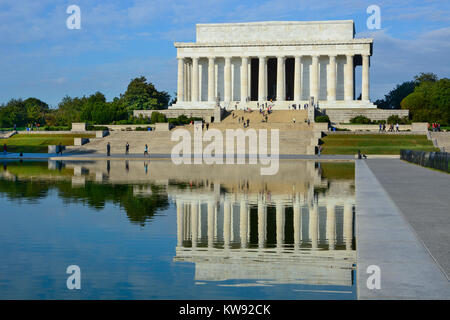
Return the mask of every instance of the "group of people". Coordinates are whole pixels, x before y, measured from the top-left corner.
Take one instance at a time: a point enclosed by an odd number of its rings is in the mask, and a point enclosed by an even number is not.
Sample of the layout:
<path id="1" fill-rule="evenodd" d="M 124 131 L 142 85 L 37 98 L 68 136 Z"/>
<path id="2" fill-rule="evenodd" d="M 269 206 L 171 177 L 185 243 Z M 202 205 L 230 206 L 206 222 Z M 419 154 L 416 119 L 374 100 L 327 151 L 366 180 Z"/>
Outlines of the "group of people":
<path id="1" fill-rule="evenodd" d="M 108 142 L 106 147 L 107 151 L 107 156 L 110 156 L 111 154 L 111 146 L 110 142 Z M 144 151 L 144 156 L 149 156 L 149 148 L 147 144 L 145 144 Z M 129 154 L 130 146 L 128 142 L 126 142 L 125 149 L 125 154 L 127 155 Z"/>
<path id="2" fill-rule="evenodd" d="M 438 123 L 432 123 L 431 125 L 433 133 L 434 132 L 441 131 L 440 124 Z M 428 124 L 428 127 L 430 127 L 430 124 Z"/>
<path id="3" fill-rule="evenodd" d="M 388 131 L 391 132 L 395 132 L 393 131 L 399 132 L 399 125 L 397 122 L 395 125 L 395 130 L 394 128 L 394 124 L 390 124 L 389 127 Z M 384 123 L 380 123 L 379 126 L 379 132 L 386 132 L 386 124 Z"/>
<path id="4" fill-rule="evenodd" d="M 249 127 L 250 121 L 250 119 L 244 119 L 243 115 L 242 117 L 239 117 L 238 119 L 238 123 L 242 123 L 244 128 L 245 128 Z"/>

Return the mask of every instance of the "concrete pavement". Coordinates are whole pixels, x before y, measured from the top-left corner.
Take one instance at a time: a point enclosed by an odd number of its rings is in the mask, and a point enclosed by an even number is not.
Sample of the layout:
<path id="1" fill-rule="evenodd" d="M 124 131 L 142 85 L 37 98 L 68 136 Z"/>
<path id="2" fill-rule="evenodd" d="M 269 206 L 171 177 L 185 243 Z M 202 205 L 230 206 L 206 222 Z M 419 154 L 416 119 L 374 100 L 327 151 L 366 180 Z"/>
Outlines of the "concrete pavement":
<path id="1" fill-rule="evenodd" d="M 355 164 L 356 192 L 357 285 L 358 299 L 450 299 L 450 285 L 446 277 L 426 247 L 406 219 L 404 214 L 391 198 L 369 168 L 373 164 L 370 162 L 383 161 L 392 162 L 395 169 L 400 160 L 357 160 Z M 372 265 L 378 266 L 381 271 L 381 289 L 368 289 L 367 280 L 371 274 L 367 273 L 367 268 Z M 404 197 L 417 198 L 419 202 L 421 197 L 409 191 L 406 185 L 399 193 Z M 390 171 L 386 168 L 385 174 L 389 176 L 391 180 L 397 180 L 397 172 Z M 412 185 L 411 181 L 408 185 Z"/>
<path id="2" fill-rule="evenodd" d="M 413 164 L 402 161 L 377 160 L 366 161 L 369 167 L 383 187 L 403 214 L 405 218 L 413 228 L 444 272 L 450 281 L 450 174 L 443 173 Z"/>

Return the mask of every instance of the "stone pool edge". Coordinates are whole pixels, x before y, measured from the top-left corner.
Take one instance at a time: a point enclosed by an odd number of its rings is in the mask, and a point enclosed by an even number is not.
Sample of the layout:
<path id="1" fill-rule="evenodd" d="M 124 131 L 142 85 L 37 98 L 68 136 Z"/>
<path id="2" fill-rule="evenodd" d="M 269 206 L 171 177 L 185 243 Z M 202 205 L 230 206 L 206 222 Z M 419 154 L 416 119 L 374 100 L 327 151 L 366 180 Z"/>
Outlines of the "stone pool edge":
<path id="1" fill-rule="evenodd" d="M 446 278 L 423 244 L 398 208 L 379 182 L 364 160 L 355 160 L 356 207 L 355 228 L 357 259 L 357 298 L 361 300 L 374 299 L 450 299 L 450 285 Z M 367 273 L 367 268 L 372 265 L 378 266 L 380 270 L 380 289 L 368 289 L 367 280 L 372 274 Z"/>

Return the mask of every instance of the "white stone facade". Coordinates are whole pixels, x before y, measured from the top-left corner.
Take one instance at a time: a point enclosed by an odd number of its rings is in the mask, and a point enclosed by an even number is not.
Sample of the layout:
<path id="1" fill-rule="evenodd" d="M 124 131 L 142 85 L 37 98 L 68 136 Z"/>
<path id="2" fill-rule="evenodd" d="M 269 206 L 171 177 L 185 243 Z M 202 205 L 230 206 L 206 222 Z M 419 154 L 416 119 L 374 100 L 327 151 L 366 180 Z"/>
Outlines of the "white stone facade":
<path id="1" fill-rule="evenodd" d="M 304 22 L 266 22 L 211 24 L 197 24 L 197 42 L 193 43 L 176 42 L 178 64 L 177 103 L 171 107 L 181 109 L 213 108 L 219 100 L 221 107 L 229 109 L 249 107 L 255 108 L 259 105 L 268 103 L 273 105 L 275 109 L 286 109 L 294 104 L 303 106 L 312 100 L 319 101 L 319 108 L 376 108 L 369 100 L 369 66 L 373 39 L 354 39 L 354 23 L 350 20 L 336 21 Z M 361 100 L 355 100 L 355 65 L 361 65 Z"/>

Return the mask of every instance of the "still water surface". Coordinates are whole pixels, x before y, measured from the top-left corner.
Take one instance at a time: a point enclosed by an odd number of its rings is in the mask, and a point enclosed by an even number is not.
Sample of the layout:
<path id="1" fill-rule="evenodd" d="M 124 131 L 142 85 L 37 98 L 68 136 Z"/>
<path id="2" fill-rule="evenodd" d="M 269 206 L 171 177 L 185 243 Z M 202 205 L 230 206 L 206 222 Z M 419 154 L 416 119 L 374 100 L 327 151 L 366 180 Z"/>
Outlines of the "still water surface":
<path id="1" fill-rule="evenodd" d="M 260 176 L 258 166 L 175 166 L 165 161 L 27 162 L 2 162 L 0 173 L 0 299 L 356 299 L 355 274 L 356 255 L 354 233 L 354 165 L 350 162 L 285 161 L 280 163 L 280 170 L 276 176 Z M 81 267 L 81 290 L 68 290 L 66 269 L 70 264 Z"/>

